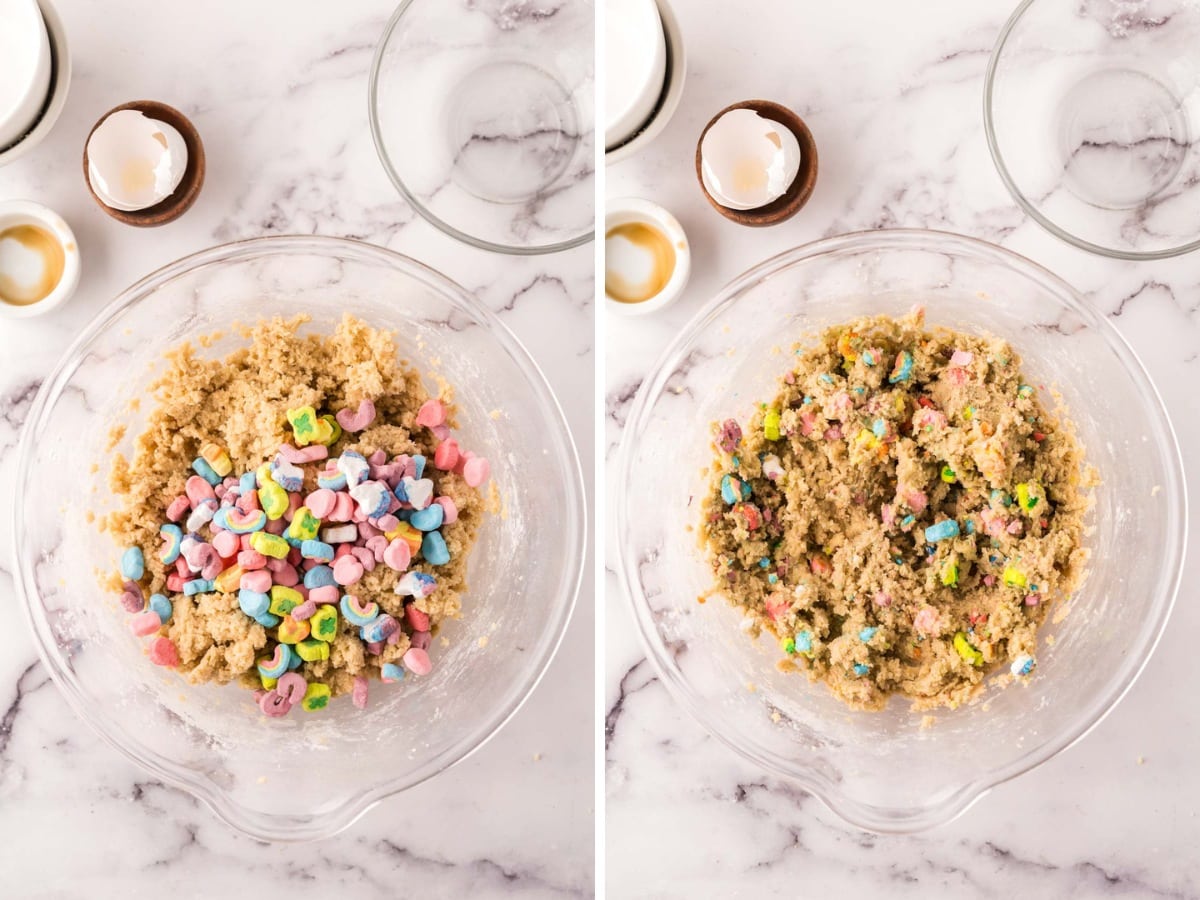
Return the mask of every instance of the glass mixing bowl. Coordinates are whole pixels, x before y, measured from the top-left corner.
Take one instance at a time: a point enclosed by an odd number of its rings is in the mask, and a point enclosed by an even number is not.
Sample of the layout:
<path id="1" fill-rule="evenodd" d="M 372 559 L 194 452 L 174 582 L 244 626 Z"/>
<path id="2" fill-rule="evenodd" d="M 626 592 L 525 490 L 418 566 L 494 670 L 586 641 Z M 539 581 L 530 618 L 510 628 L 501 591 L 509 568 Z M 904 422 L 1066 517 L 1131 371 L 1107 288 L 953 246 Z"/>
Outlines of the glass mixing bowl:
<path id="1" fill-rule="evenodd" d="M 1113 707 L 1145 665 L 1165 625 L 1178 587 L 1186 541 L 1186 497 L 1178 446 L 1159 397 L 1133 352 L 1111 325 L 1060 279 L 1021 256 L 973 239 L 926 231 L 884 231 L 836 237 L 795 249 L 760 264 L 728 285 L 673 342 L 642 385 L 626 424 L 614 492 L 620 573 L 643 642 L 665 685 L 708 731 L 760 768 L 795 780 L 854 825 L 881 832 L 914 831 L 951 820 L 993 786 L 1034 767 L 1078 740 Z M 712 461 L 710 423 L 733 417 L 745 423 L 756 402 L 774 396 L 789 345 L 815 332 L 862 314 L 905 314 L 915 302 L 925 304 L 929 323 L 1007 338 L 1019 350 L 1030 378 L 1059 390 L 1089 457 L 1104 479 L 1095 492 L 1090 572 L 1061 621 L 1048 621 L 1041 633 L 1036 675 L 1001 691 L 991 678 L 979 703 L 937 713 L 932 728 L 899 697 L 880 712 L 851 711 L 820 684 L 775 670 L 780 648 L 767 634 L 754 641 L 739 630 L 740 615 L 722 601 L 696 602 L 712 588 L 712 572 L 697 545 L 698 499 L 709 487 L 700 470 Z"/>
<path id="2" fill-rule="evenodd" d="M 450 236 L 480 248 L 515 254 L 553 253 L 591 241 L 594 229 L 594 6 L 592 0 L 573 0 L 548 10 L 535 4 L 508 0 L 403 0 L 387 25 L 372 64 L 369 93 L 370 124 L 379 156 L 392 182 L 418 213 Z"/>
<path id="3" fill-rule="evenodd" d="M 15 499 L 17 582 L 42 660 L 76 712 L 114 747 L 159 777 L 196 795 L 236 829 L 266 841 L 325 837 L 345 828 L 376 802 L 441 772 L 483 744 L 517 710 L 544 672 L 564 633 L 580 582 L 585 536 L 584 501 L 577 456 L 561 411 L 535 363 L 503 324 L 464 290 L 441 275 L 397 253 L 351 241 L 316 236 L 255 239 L 208 249 L 167 266 L 126 290 L 76 339 L 36 397 L 22 438 Z M 161 353 L 182 341 L 225 329 L 226 335 L 199 353 L 221 357 L 245 343 L 227 328 L 233 321 L 303 312 L 313 315 L 308 330 L 327 332 L 348 311 L 376 326 L 396 329 L 400 353 L 427 378 L 435 374 L 454 386 L 462 439 L 488 455 L 506 513 L 485 519 L 471 557 L 462 618 L 443 627 L 449 647 L 434 639 L 432 675 L 386 686 L 373 682 L 367 710 L 337 701 L 325 712 L 267 720 L 239 686 L 189 686 L 177 673 L 151 665 L 115 598 L 98 589 L 97 572 L 113 572 L 120 548 L 85 519 L 85 510 L 108 510 L 106 433 L 118 423 L 129 427 L 117 448 L 128 453 L 152 403 L 128 408 L 163 367 Z M 45 492 L 46 472 L 55 472 L 52 501 Z"/>
<path id="4" fill-rule="evenodd" d="M 1024 0 L 1002 30 L 987 68 L 984 104 L 985 131 L 993 159 L 1011 195 L 1034 220 L 1060 238 L 1088 251 L 1122 259 L 1160 259 L 1200 248 L 1200 134 L 1191 135 L 1200 125 L 1200 7 L 1192 0 Z"/>

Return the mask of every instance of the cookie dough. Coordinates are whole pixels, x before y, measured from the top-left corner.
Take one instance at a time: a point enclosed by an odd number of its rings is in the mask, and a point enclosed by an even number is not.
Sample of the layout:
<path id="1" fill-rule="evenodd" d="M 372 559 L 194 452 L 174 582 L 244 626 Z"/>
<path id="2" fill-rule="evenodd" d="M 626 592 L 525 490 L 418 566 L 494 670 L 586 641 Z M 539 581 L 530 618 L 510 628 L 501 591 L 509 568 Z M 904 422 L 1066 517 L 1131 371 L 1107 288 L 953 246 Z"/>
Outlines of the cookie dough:
<path id="1" fill-rule="evenodd" d="M 881 709 L 893 693 L 910 698 L 917 709 L 958 706 L 974 695 L 989 672 L 1004 662 L 1021 678 L 1035 667 L 1036 633 L 1049 608 L 1075 590 L 1088 557 L 1081 538 L 1095 480 L 1069 422 L 1046 411 L 1045 388 L 1027 381 L 1015 350 L 1001 339 L 927 328 L 918 309 L 904 319 L 864 318 L 825 331 L 813 346 L 794 346 L 794 363 L 783 377 L 779 394 L 742 425 L 732 419 L 714 426 L 716 458 L 703 508 L 702 539 L 716 577 L 715 590 L 744 613 L 743 628 L 755 636 L 765 629 L 779 640 L 784 656 L 780 668 L 805 672 L 854 708 Z"/>
<path id="2" fill-rule="evenodd" d="M 309 316 L 261 321 L 239 332 L 250 344 L 221 359 L 208 358 L 186 343 L 167 354 L 168 370 L 149 387 L 155 404 L 129 458 L 119 453 L 113 461 L 109 482 L 120 508 L 100 520 L 118 547 L 141 548 L 147 563 L 140 587 L 146 596 L 160 592 L 171 599 L 172 615 L 160 632 L 178 648 L 178 669 L 190 682 L 239 682 L 254 690 L 265 686 L 256 664 L 273 653 L 275 629 L 264 628 L 239 608 L 238 589 L 188 594 L 167 589 L 166 579 L 173 569 L 158 562 L 162 544 L 159 531 L 171 502 L 182 495 L 194 461 L 205 445 L 215 444 L 227 450 L 235 477 L 273 459 L 281 445 L 295 441 L 286 412 L 307 406 L 327 413 L 356 408 L 364 398 L 374 401 L 375 419 L 362 432 L 342 434 L 329 448 L 330 459 L 350 449 L 367 457 L 381 449 L 389 457 L 424 455 L 440 496 L 450 497 L 458 511 L 457 520 L 441 529 L 451 561 L 435 567 L 414 552 L 410 570 L 436 575 L 437 590 L 410 603 L 427 616 L 432 635 L 445 619 L 459 616 L 469 553 L 485 510 L 494 505 L 494 493 L 486 496 L 453 471 L 434 471 L 433 461 L 440 437 L 416 419 L 429 397 L 417 372 L 399 361 L 392 333 L 372 328 L 348 314 L 330 335 L 299 333 Z M 351 591 L 363 604 L 373 601 L 402 624 L 400 637 L 373 654 L 353 626 L 339 613 L 337 636 L 330 642 L 328 659 L 304 662 L 298 670 L 307 682 L 327 685 L 334 696 L 353 691 L 356 676 L 379 678 L 384 664 L 400 665 L 413 637 L 412 616 L 405 618 L 405 598 L 392 591 L 402 573 L 379 563 Z M 319 465 L 304 466 L 304 495 L 316 490 Z M 122 592 L 121 575 L 103 577 L 107 589 Z M 445 426 L 453 426 L 450 389 L 443 386 L 441 398 L 451 413 Z M 207 347 L 216 336 L 199 342 Z"/>

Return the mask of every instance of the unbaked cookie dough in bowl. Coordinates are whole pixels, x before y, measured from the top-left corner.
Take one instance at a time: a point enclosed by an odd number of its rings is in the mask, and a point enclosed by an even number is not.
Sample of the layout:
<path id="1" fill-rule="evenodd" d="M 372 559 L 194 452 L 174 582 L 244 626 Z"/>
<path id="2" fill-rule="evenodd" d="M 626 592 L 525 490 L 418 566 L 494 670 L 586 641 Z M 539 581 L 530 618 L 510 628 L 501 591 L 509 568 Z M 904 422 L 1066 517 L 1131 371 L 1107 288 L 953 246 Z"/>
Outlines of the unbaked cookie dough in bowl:
<path id="1" fill-rule="evenodd" d="M 1144 667 L 1166 623 L 1178 586 L 1186 540 L 1186 498 L 1178 447 L 1167 415 L 1140 362 L 1114 328 L 1059 278 L 1016 254 L 974 239 L 936 232 L 899 230 L 847 235 L 809 244 L 768 260 L 730 283 L 671 345 L 643 384 L 627 421 L 614 492 L 619 570 L 643 642 L 669 690 L 715 737 L 767 772 L 792 778 L 853 824 L 880 832 L 909 832 L 950 821 L 993 786 L 1038 765 L 1079 739 L 1113 707 Z M 745 501 L 742 481 L 724 480 L 713 464 L 746 467 L 753 490 L 773 497 L 774 486 L 760 478 L 778 421 L 766 421 L 774 400 L 795 396 L 797 429 L 808 392 L 785 381 L 789 371 L 819 378 L 806 352 L 852 322 L 872 339 L 861 347 L 837 346 L 837 365 L 868 349 L 888 365 L 871 383 L 890 404 L 906 376 L 904 352 L 914 334 L 900 327 L 895 343 L 887 335 L 920 306 L 925 318 L 905 328 L 948 329 L 962 339 L 930 342 L 928 354 L 954 368 L 970 367 L 999 338 L 1019 354 L 1022 380 L 1013 382 L 1014 403 L 1029 404 L 1027 380 L 1049 415 L 1072 425 L 1086 465 L 1096 473 L 1086 504 L 1075 507 L 1086 561 L 1068 596 L 1053 602 L 1027 646 L 1037 663 L 1014 675 L 1006 657 L 987 664 L 980 685 L 920 703 L 898 691 L 889 698 L 857 689 L 853 679 L 875 680 L 876 666 L 896 663 L 878 649 L 906 626 L 909 597 L 898 596 L 892 609 L 865 611 L 874 624 L 859 631 L 861 610 L 848 602 L 854 652 L 821 658 L 821 638 L 842 633 L 844 609 L 819 622 L 811 649 L 803 628 L 788 642 L 746 615 L 744 594 L 715 587 L 738 547 L 726 542 L 719 560 L 701 544 L 706 521 Z M 920 521 L 930 562 L 929 593 L 937 596 L 953 575 L 945 549 L 957 531 L 996 524 L 973 513 Z M 886 410 L 861 434 L 824 436 L 867 456 L 893 432 Z M 836 554 L 809 571 L 781 570 L 787 587 L 812 587 L 812 578 L 861 576 L 839 569 Z M 960 649 L 935 648 L 948 668 L 982 663 L 965 620 Z M 809 652 L 841 680 L 830 687 L 804 675 Z M 976 590 L 987 560 L 962 565 L 963 586 Z M 744 432 L 739 447 L 720 426 L 732 418 Z M 1040 488 L 1027 481 L 1013 504 L 1030 503 Z M 914 512 L 896 502 L 895 534 Z M 927 484 L 932 509 L 950 487 Z M 924 347 L 916 355 L 913 378 L 928 370 Z M 774 505 L 750 501 L 750 519 Z M 757 458 L 748 465 L 734 458 L 742 448 Z M 1024 522 L 1032 535 L 1054 523 Z M 780 572 L 772 547 L 765 571 Z M 790 605 L 806 617 L 815 611 L 800 601 Z M 858 607 L 893 600 L 870 597 Z M 796 460 L 782 453 L 785 471 Z"/>
<path id="2" fill-rule="evenodd" d="M 558 404 L 535 363 L 498 319 L 455 283 L 405 256 L 353 241 L 314 237 L 279 237 L 232 243 L 189 256 L 152 274 L 119 296 L 74 343 L 41 390 L 26 424 L 18 470 L 15 530 L 18 586 L 43 660 L 75 710 L 110 743 L 159 777 L 190 791 L 241 832 L 267 840 L 317 839 L 343 829 L 379 800 L 434 776 L 478 748 L 503 725 L 531 692 L 557 649 L 577 597 L 585 537 L 584 498 L 575 450 Z M 347 639 L 351 619 L 374 618 L 365 595 L 349 609 L 330 602 L 305 635 L 284 636 L 276 627 L 290 616 L 250 609 L 260 591 L 199 594 L 238 630 L 254 650 L 230 642 L 226 662 L 235 669 L 243 652 L 266 653 L 286 640 L 316 654 L 318 620 L 344 629 L 329 658 L 302 664 L 307 680 L 327 682 L 333 693 L 281 717 L 264 716 L 263 692 L 286 686 L 263 675 L 263 685 L 225 683 L 230 672 L 213 665 L 214 680 L 186 678 L 155 646 L 166 639 L 188 655 L 180 615 L 199 621 L 193 599 L 164 587 L 157 543 L 144 551 L 142 585 L 175 599 L 175 615 L 155 638 L 135 635 L 117 569 L 138 577 L 126 543 L 139 527 L 114 528 L 112 515 L 137 498 L 114 494 L 110 485 L 153 491 L 152 482 L 109 475 L 118 456 L 137 462 L 139 448 L 177 456 L 152 385 L 166 373 L 170 415 L 182 420 L 190 457 L 199 421 L 221 432 L 236 475 L 284 485 L 303 468 L 275 457 L 276 438 L 290 457 L 329 441 L 329 456 L 350 461 L 344 473 L 325 459 L 313 464 L 348 509 L 328 516 L 298 571 L 302 577 L 345 539 L 355 479 L 368 485 L 354 502 L 388 503 L 401 521 L 369 519 L 391 533 L 393 572 L 382 564 L 357 587 L 336 587 L 339 596 L 397 581 L 399 571 L 445 573 L 462 611 L 428 624 L 406 589 L 384 598 L 399 626 Z M 187 342 L 215 386 L 225 375 L 215 360 L 242 359 L 244 382 L 280 401 L 271 440 L 242 434 L 247 409 L 271 409 L 246 400 L 226 416 L 205 403 L 231 393 L 198 388 L 184 357 L 169 363 L 163 353 Z M 454 461 L 432 458 L 445 430 L 490 463 L 490 479 L 454 475 Z M 257 499 L 220 510 L 221 523 L 244 527 L 279 500 L 260 490 Z M 198 499 L 177 521 L 201 543 L 217 533 Z M 335 407 L 284 417 L 286 397 L 326 397 Z M 271 556 L 270 544 L 301 536 L 269 526 L 243 539 Z M 167 477 L 210 476 L 202 460 L 224 469 L 221 454 L 206 446 L 191 471 Z M 464 519 L 432 509 L 430 493 L 458 496 Z M 366 703 L 351 701 L 348 662 L 370 686 Z M 437 569 L 444 548 L 422 546 L 422 534 L 439 533 L 456 559 Z M 318 418 L 337 414 L 349 434 L 336 444 Z M 377 443 L 390 456 L 354 466 L 353 439 L 368 458 Z M 433 665 L 403 663 L 403 651 L 419 643 Z M 38 489 L 45 471 L 58 472 L 53 503 Z M 446 423 L 420 406 L 438 396 L 446 401 Z M 400 375 L 390 380 L 391 348 L 381 333 L 390 331 Z M 329 371 L 299 365 L 301 356 L 326 360 Z M 172 515 L 151 505 L 152 529 Z M 289 589 L 271 591 L 270 601 L 288 606 Z M 377 421 L 370 423 L 362 399 L 375 400 Z M 410 561 L 393 555 L 411 537 Z M 286 349 L 275 356 L 262 351 L 263 341 Z M 322 356 L 318 339 L 339 350 Z"/>

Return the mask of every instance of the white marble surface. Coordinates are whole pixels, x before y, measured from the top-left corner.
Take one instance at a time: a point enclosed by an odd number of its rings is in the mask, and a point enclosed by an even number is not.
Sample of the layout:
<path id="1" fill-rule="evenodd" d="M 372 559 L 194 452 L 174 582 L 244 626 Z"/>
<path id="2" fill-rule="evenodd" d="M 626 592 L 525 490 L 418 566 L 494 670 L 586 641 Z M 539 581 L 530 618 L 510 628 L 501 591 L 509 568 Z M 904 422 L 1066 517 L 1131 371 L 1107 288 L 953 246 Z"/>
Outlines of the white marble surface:
<path id="1" fill-rule="evenodd" d="M 0 485 L 12 483 L 18 432 L 40 382 L 73 335 L 121 289 L 160 265 L 220 241 L 266 234 L 311 233 L 351 236 L 388 246 L 429 263 L 471 289 L 523 339 L 555 388 L 575 434 L 585 474 L 592 472 L 592 248 L 522 260 L 469 249 L 436 232 L 402 203 L 378 163 L 367 126 L 366 76 L 375 44 L 394 0 L 333 4 L 309 0 L 227 1 L 188 5 L 58 0 L 73 49 L 75 78 L 65 112 L 51 136 L 34 154 L 0 171 L 0 199 L 33 198 L 59 211 L 76 230 L 83 257 L 83 283 L 73 302 L 43 319 L 0 322 Z M 235 835 L 186 794 L 161 784 L 102 743 L 73 716 L 42 668 L 15 604 L 9 541 L 0 542 L 0 609 L 9 625 L 0 659 L 0 898 L 253 896 L 285 890 L 289 897 L 512 896 L 544 898 L 591 894 L 593 869 L 593 604 L 590 573 L 568 636 L 542 685 L 498 737 L 450 773 L 383 803 L 336 839 L 305 846 L 267 846 Z M 197 204 L 185 217 L 159 230 L 140 231 L 120 225 L 99 211 L 87 193 L 78 162 L 93 119 L 118 102 L 149 97 L 176 105 L 193 118 L 207 146 L 209 180 Z M 0 489 L 0 521 L 10 522 L 10 491 Z"/>
<path id="2" fill-rule="evenodd" d="M 799 243 L 846 231 L 887 227 L 935 227 L 987 238 L 1034 258 L 1069 280 L 1109 315 L 1143 358 L 1174 417 L 1192 484 L 1200 477 L 1200 260 L 1194 257 L 1149 264 L 1115 263 L 1078 251 L 1043 232 L 1013 204 L 992 167 L 982 132 L 982 86 L 988 55 L 1011 4 L 970 2 L 811 4 L 764 0 L 734 15 L 723 0 L 674 0 L 689 52 L 688 82 L 678 114 L 641 156 L 608 169 L 608 196 L 645 196 L 672 209 L 690 235 L 694 257 L 691 287 L 679 304 L 645 319 L 607 318 L 605 455 L 611 475 L 622 423 L 642 378 L 663 347 L 719 286 L 751 265 Z M 645 659 L 607 553 L 606 737 L 608 894 L 613 897 L 737 896 L 866 897 L 1200 897 L 1200 836 L 1195 759 L 1200 723 L 1191 694 L 1200 545 L 1194 528 L 1184 586 L 1167 633 L 1141 679 L 1114 712 L 1078 745 L 1034 771 L 992 791 L 956 822 L 927 834 L 883 838 L 850 828 L 800 789 L 738 760 L 675 705 Z M 821 151 L 821 173 L 811 202 L 793 221 L 771 229 L 749 231 L 722 219 L 704 201 L 691 168 L 695 142 L 707 118 L 730 102 L 760 96 L 789 104 L 806 117 Z"/>

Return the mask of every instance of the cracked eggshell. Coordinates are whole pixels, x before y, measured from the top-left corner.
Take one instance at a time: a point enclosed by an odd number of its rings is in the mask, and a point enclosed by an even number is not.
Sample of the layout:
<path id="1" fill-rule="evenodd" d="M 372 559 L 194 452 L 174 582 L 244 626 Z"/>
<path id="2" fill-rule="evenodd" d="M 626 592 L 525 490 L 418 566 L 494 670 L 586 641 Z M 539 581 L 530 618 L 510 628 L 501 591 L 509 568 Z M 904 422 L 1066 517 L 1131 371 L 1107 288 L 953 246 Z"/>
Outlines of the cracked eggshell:
<path id="1" fill-rule="evenodd" d="M 127 109 L 112 113 L 95 129 L 87 144 L 89 181 L 94 192 L 105 205 L 120 211 L 137 211 L 154 206 L 173 194 L 184 177 L 188 163 L 187 147 L 179 131 L 167 123 L 147 117 L 140 111 Z"/>
<path id="2" fill-rule="evenodd" d="M 766 118 L 751 109 L 739 108 L 725 114 L 709 128 L 701 144 L 702 176 L 704 187 L 711 197 L 723 206 L 736 210 L 750 210 L 765 206 L 784 195 L 797 177 L 801 164 L 801 151 L 797 138 L 786 126 Z"/>

